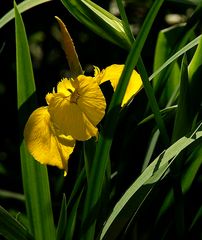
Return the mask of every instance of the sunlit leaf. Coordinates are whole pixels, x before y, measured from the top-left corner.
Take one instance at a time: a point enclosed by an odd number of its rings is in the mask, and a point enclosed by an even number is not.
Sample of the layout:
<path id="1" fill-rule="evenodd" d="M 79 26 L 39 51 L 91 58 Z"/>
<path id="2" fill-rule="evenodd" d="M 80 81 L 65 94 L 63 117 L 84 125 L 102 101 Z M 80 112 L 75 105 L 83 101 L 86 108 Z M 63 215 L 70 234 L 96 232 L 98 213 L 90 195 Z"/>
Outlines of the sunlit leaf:
<path id="1" fill-rule="evenodd" d="M 188 69 L 188 74 L 190 85 L 190 94 L 195 96 L 191 98 L 190 99 L 190 103 L 192 110 L 192 117 L 194 117 L 199 109 L 201 105 L 202 99 L 201 90 L 200 92 L 201 84 L 202 66 L 202 37 L 200 37 L 198 46 L 190 63 Z"/>
<path id="2" fill-rule="evenodd" d="M 79 1 L 73 0 L 61 0 L 64 5 L 73 16 L 78 19 L 81 23 L 85 25 L 97 34 L 102 37 L 114 43 L 115 44 L 127 49 L 129 49 L 131 45 L 130 38 L 124 30 L 121 20 L 116 17 L 92 1 L 88 0 L 83 0 Z"/>
<path id="3" fill-rule="evenodd" d="M 35 91 L 35 87 L 31 59 L 24 25 L 21 17 L 15 3 L 15 18 L 16 40 L 16 49 L 17 89 L 18 103 L 19 119 L 21 142 L 20 150 L 21 158 L 22 175 L 24 192 L 26 200 L 26 208 L 28 216 L 29 221 L 30 229 L 34 236 L 38 240 L 55 240 L 55 230 L 53 218 L 50 193 L 48 175 L 46 166 L 41 165 L 34 160 L 28 152 L 25 145 L 22 134 L 24 129 L 25 121 L 27 120 L 30 113 L 36 106 L 36 100 L 34 95 Z"/>
<path id="4" fill-rule="evenodd" d="M 21 13 L 30 9 L 31 8 L 43 3 L 48 2 L 53 0 L 26 0 L 24 1 L 18 5 L 19 12 Z M 11 10 L 5 15 L 0 19 L 0 28 L 1 28 L 5 25 L 11 20 L 15 17 L 14 9 Z"/>
<path id="5" fill-rule="evenodd" d="M 201 142 L 202 132 L 201 124 L 197 130 L 189 137 L 183 137 L 176 142 L 176 143 L 172 145 L 158 156 L 144 171 L 137 179 L 128 189 L 123 196 L 117 203 L 114 208 L 111 214 L 106 222 L 101 234 L 100 239 L 116 239 L 116 238 L 130 218 L 137 212 L 142 203 L 150 192 L 155 183 L 159 181 L 164 175 L 169 168 L 171 164 L 181 152 L 193 143 L 197 141 Z"/>
<path id="6" fill-rule="evenodd" d="M 175 60 L 189 50 L 197 45 L 198 45 L 199 42 L 201 38 L 201 35 L 200 35 L 183 47 L 178 51 L 174 54 L 165 62 L 149 77 L 149 80 L 151 80 L 156 76 L 165 68 Z"/>

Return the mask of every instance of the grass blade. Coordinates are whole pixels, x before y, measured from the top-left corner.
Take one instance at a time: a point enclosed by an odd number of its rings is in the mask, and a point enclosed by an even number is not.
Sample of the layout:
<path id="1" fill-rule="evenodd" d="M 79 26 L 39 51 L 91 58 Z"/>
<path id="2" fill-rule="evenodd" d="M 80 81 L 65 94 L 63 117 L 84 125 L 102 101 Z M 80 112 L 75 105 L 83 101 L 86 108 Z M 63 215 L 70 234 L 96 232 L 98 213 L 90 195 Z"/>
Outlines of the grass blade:
<path id="1" fill-rule="evenodd" d="M 171 34 L 166 34 L 167 41 L 171 44 L 171 47 L 169 53 L 167 52 L 168 56 L 165 58 L 171 57 L 178 51 L 187 44 L 188 41 L 192 40 L 195 36 L 195 29 L 198 24 L 199 24 L 199 20 L 202 10 L 202 5 L 200 4 L 199 4 L 190 18 L 187 22 L 188 23 L 180 28 L 169 28 L 169 31 Z M 161 72 L 160 76 L 159 76 L 157 81 L 155 82 L 155 86 L 154 91 L 155 89 L 156 96 L 161 96 L 162 89 L 163 89 L 163 92 L 168 89 L 164 85 L 169 86 L 169 83 L 166 82 L 170 81 L 170 72 L 172 72 L 172 68 L 176 68 L 174 61 L 168 68 Z M 172 33 L 172 32 L 177 30 L 179 32 L 173 35 L 175 36 L 170 38 L 169 35 L 173 34 Z M 160 104 L 163 104 L 163 106 L 167 105 L 167 103 L 162 102 L 160 98 Z M 168 45 L 166 49 L 169 49 Z M 173 77 L 175 78 L 175 74 Z M 162 32 L 165 31 L 164 29 Z"/>
<path id="2" fill-rule="evenodd" d="M 19 12 L 21 13 L 28 10 L 29 9 L 43 3 L 51 1 L 52 0 L 26 0 L 24 1 L 18 5 Z M 14 10 L 13 8 L 12 10 L 11 10 L 5 15 L 0 19 L 0 28 L 1 28 L 5 25 L 11 20 L 13 19 L 15 15 Z"/>
<path id="3" fill-rule="evenodd" d="M 24 202 L 25 200 L 24 195 L 20 193 L 13 192 L 1 189 L 0 190 L 0 198 L 12 199 L 16 199 L 15 200 Z"/>
<path id="4" fill-rule="evenodd" d="M 189 112 L 190 107 L 189 103 L 190 101 L 189 84 L 188 80 L 187 59 L 185 54 L 182 62 L 181 73 L 180 92 L 178 100 L 178 106 L 176 115 L 175 120 L 173 134 L 172 138 L 172 142 L 174 142 L 191 130 L 191 126 L 193 119 L 190 119 L 190 115 Z"/>
<path id="5" fill-rule="evenodd" d="M 179 154 L 186 148 L 196 141 L 200 141 L 201 144 L 202 132 L 202 123 L 193 134 L 189 137 L 184 137 L 180 138 L 177 142 L 172 145 L 165 151 L 156 158 L 145 170 L 137 179 L 125 193 L 115 206 L 112 213 L 106 222 L 101 234 L 100 239 L 116 239 L 117 230 L 124 227 L 124 226 L 133 214 L 138 211 L 139 207 L 145 199 L 151 190 L 154 185 L 158 180 L 162 178 L 162 177 L 170 166 L 174 161 Z"/>
<path id="6" fill-rule="evenodd" d="M 192 153 L 188 161 L 188 166 L 185 171 L 183 175 L 182 174 L 181 182 L 183 194 L 187 193 L 189 189 L 191 189 L 193 183 L 196 177 L 202 163 L 202 150 L 200 146 L 200 144 L 197 148 L 196 146 L 195 149 L 191 150 Z M 174 201 L 173 191 L 171 190 L 170 190 L 164 200 L 160 208 L 158 216 L 156 219 L 156 223 L 160 222 L 161 221 L 161 217 L 165 214 L 166 211 L 169 211 L 169 209 L 173 203 Z"/>
<path id="7" fill-rule="evenodd" d="M 64 5 L 72 15 L 85 25 L 90 29 L 100 36 L 123 48 L 128 49 L 130 48 L 131 44 L 130 39 L 127 35 L 127 34 L 124 30 L 121 20 L 110 13 L 93 2 L 94 1 L 84 0 L 79 1 L 73 0 L 61 0 Z"/>
<path id="8" fill-rule="evenodd" d="M 186 52 L 197 45 L 198 45 L 199 42 L 201 38 L 201 35 L 200 35 L 183 47 L 173 55 L 165 62 L 164 63 L 164 64 L 159 67 L 149 78 L 150 81 L 155 77 L 164 69 L 170 64 L 174 61 L 179 57 L 183 55 Z"/>
<path id="9" fill-rule="evenodd" d="M 107 162 L 114 132 L 118 121 L 118 117 L 120 109 L 119 107 L 123 98 L 131 74 L 140 56 L 141 51 L 143 47 L 148 34 L 156 15 L 159 9 L 163 2 L 162 0 L 155 2 L 148 15 L 144 23 L 138 38 L 134 43 L 127 59 L 125 67 L 122 75 L 109 107 L 109 110 L 106 117 L 106 120 L 103 131 L 100 135 L 93 163 L 92 169 L 99 169 L 99 171 L 92 171 L 92 174 L 90 175 L 88 188 L 87 195 L 85 202 L 83 219 L 86 220 L 88 215 L 96 205 L 101 193 L 102 188 L 103 184 L 106 167 L 108 163 Z M 95 221 L 94 221 L 84 237 L 84 238 L 89 240 L 94 238 L 94 233 Z"/>
<path id="10" fill-rule="evenodd" d="M 64 234 L 67 222 L 67 212 L 66 214 L 67 208 L 67 206 L 66 197 L 64 193 L 63 197 L 61 207 L 59 219 L 56 232 L 56 240 L 60 240 L 63 239 Z"/>
<path id="11" fill-rule="evenodd" d="M 22 134 L 24 127 L 24 125 L 28 117 L 30 112 L 36 107 L 36 103 L 34 95 L 35 87 L 32 67 L 28 44 L 25 29 L 23 22 L 16 5 L 14 5 L 15 9 L 15 16 L 16 38 L 16 51 L 17 73 L 17 91 L 18 99 L 19 121 L 21 137 L 21 144 L 20 149 L 23 184 L 24 192 L 26 200 L 26 207 L 30 226 L 30 230 L 34 236 L 38 240 L 55 240 L 55 230 L 52 211 L 48 175 L 46 166 L 43 166 L 38 163 L 31 157 L 27 151 L 23 138 Z"/>
<path id="12" fill-rule="evenodd" d="M 68 210 L 70 211 L 67 211 L 68 213 L 67 225 L 65 235 L 65 239 L 73 239 L 75 231 L 76 221 L 78 217 L 78 214 L 77 213 L 80 202 L 80 201 L 83 191 L 81 191 L 80 195 L 78 197 L 75 201 L 73 207 L 72 205 L 71 211 L 69 208 Z"/>
<path id="13" fill-rule="evenodd" d="M 201 35 L 197 48 L 191 61 L 188 68 L 188 72 L 190 87 L 190 94 L 193 94 L 194 92 L 194 97 L 190 97 L 190 105 L 192 110 L 191 113 L 193 119 L 199 110 L 200 112 L 201 102 L 202 101 L 200 88 L 201 88 L 201 83 L 202 65 L 201 63 L 202 59 L 202 37 Z"/>
<path id="14" fill-rule="evenodd" d="M 34 238 L 30 234 L 27 229 L 26 229 L 13 217 L 2 207 L 0 205 L 0 235 L 4 236 L 6 239 L 13 240 L 31 240 Z"/>

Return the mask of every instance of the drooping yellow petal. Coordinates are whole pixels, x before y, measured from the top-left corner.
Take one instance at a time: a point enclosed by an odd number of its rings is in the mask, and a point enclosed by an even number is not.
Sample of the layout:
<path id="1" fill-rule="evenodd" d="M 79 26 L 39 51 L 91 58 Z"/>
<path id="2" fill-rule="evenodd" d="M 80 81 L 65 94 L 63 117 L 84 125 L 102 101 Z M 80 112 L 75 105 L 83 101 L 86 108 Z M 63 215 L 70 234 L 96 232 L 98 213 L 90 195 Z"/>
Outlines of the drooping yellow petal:
<path id="1" fill-rule="evenodd" d="M 30 116 L 27 122 L 24 130 L 24 134 L 25 142 L 27 146 L 29 151 L 36 160 L 43 164 L 48 164 L 53 166 L 57 166 L 58 168 L 63 169 L 67 172 L 67 165 L 70 154 L 72 153 L 75 145 L 75 140 L 71 136 L 67 136 L 60 134 L 54 127 L 50 119 L 50 115 L 48 111 L 48 107 L 40 107 L 33 112 Z"/>
<path id="2" fill-rule="evenodd" d="M 97 132 L 98 132 L 97 128 L 92 124 L 86 116 L 81 110 L 78 104 L 70 102 L 70 99 L 58 93 L 54 95 L 54 96 L 51 100 L 48 108 L 51 116 L 51 118 L 54 123 L 60 130 L 62 132 L 66 135 L 71 135 L 74 139 L 83 141 L 87 140 L 93 136 L 97 136 Z"/>
<path id="3" fill-rule="evenodd" d="M 110 81 L 112 86 L 114 90 L 115 91 L 122 73 L 123 69 L 124 69 L 124 65 L 120 65 L 114 64 L 105 69 L 95 76 L 95 79 L 96 77 L 98 83 L 101 84 L 107 81 Z M 123 99 L 122 104 L 121 106 L 125 105 L 131 98 L 133 96 L 141 89 L 142 85 L 142 81 L 140 75 L 134 70 L 133 70 L 128 86 Z"/>

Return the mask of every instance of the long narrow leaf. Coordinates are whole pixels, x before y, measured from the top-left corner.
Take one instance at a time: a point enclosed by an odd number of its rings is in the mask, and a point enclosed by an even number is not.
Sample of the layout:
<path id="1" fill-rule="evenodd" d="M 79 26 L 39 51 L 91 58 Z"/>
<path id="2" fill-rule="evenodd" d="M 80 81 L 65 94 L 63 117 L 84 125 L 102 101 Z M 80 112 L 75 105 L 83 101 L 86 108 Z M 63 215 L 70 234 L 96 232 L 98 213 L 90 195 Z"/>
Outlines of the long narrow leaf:
<path id="1" fill-rule="evenodd" d="M 147 95 L 151 109 L 154 114 L 155 119 L 165 145 L 167 145 L 169 141 L 167 133 L 165 128 L 164 123 L 160 114 L 159 108 L 157 102 L 155 98 L 154 92 L 149 82 L 148 75 L 142 60 L 141 57 L 137 63 L 137 67 L 139 71 L 142 78 L 143 83 L 145 91 Z M 119 8 L 120 13 L 122 18 L 123 26 L 128 35 L 131 39 L 131 43 L 133 43 L 134 39 L 134 38 L 130 29 L 127 17 L 125 11 L 122 1 L 118 0 L 117 0 L 117 4 Z M 144 24 L 144 26 L 148 24 Z"/>
<path id="2" fill-rule="evenodd" d="M 179 139 L 176 143 L 172 145 L 165 151 L 156 158 L 145 170 L 129 188 L 115 206 L 102 231 L 100 239 L 116 239 L 116 233 L 118 228 L 123 228 L 132 215 L 137 211 L 142 202 L 150 191 L 154 184 L 163 176 L 170 166 L 171 164 L 182 151 L 193 143 L 197 141 L 201 141 L 202 135 L 202 123 L 197 130 L 189 137 L 183 137 Z"/>
<path id="3" fill-rule="evenodd" d="M 81 23 L 85 25 L 97 34 L 102 37 L 123 48 L 128 49 L 129 49 L 131 45 L 130 38 L 124 30 L 123 25 L 120 19 L 119 19 L 96 4 L 92 1 L 88 0 L 83 0 L 79 1 L 73 0 L 61 0 L 64 5 L 73 16 L 78 19 Z"/>
<path id="4" fill-rule="evenodd" d="M 201 105 L 202 98 L 200 89 L 201 87 L 201 82 L 202 66 L 201 61 L 202 63 L 202 35 L 201 37 L 199 43 L 192 59 L 189 65 L 188 72 L 189 79 L 190 85 L 190 93 L 193 94 L 194 92 L 194 97 L 190 98 L 190 102 L 192 110 L 191 114 L 193 118 L 194 117 L 200 109 Z"/>
<path id="5" fill-rule="evenodd" d="M 73 239 L 73 237 L 75 233 L 76 220 L 78 219 L 78 215 L 77 213 L 80 201 L 83 191 L 81 191 L 80 195 L 79 195 L 74 204 L 71 210 L 69 208 L 69 212 L 67 211 L 68 212 L 67 225 L 65 235 L 65 239 Z"/>
<path id="6" fill-rule="evenodd" d="M 46 166 L 43 166 L 36 162 L 28 153 L 22 136 L 20 137 L 22 142 L 20 148 L 21 159 L 22 175 L 24 192 L 26 200 L 26 207 L 30 226 L 30 230 L 34 236 L 38 240 L 55 240 L 55 231 L 51 203 L 49 184 L 47 170 Z M 17 73 L 17 85 L 18 105 L 19 115 L 20 133 L 22 134 L 25 122 L 28 117 L 30 112 L 36 107 L 36 103 L 34 95 L 35 87 L 32 67 L 28 44 L 25 29 L 23 22 L 16 5 L 14 5 L 15 9 L 15 16 L 16 38 L 16 51 Z"/>
<path id="7" fill-rule="evenodd" d="M 100 196 L 103 183 L 104 177 L 105 172 L 110 149 L 112 143 L 112 139 L 116 126 L 118 122 L 119 106 L 120 106 L 132 72 L 140 56 L 141 51 L 143 47 L 150 29 L 157 13 L 159 9 L 163 2 L 163 0 L 155 1 L 144 23 L 138 38 L 134 43 L 127 59 L 125 68 L 124 69 L 118 85 L 110 104 L 109 109 L 103 131 L 100 135 L 93 163 L 92 169 L 99 169 L 99 171 L 92 171 L 92 174 L 90 176 L 88 188 L 87 195 L 85 202 L 84 215 L 84 221 L 95 206 Z M 94 233 L 95 221 L 94 221 L 84 237 L 84 238 L 89 240 L 94 238 Z"/>
<path id="8" fill-rule="evenodd" d="M 149 77 L 149 80 L 151 80 L 156 76 L 164 69 L 175 60 L 189 50 L 195 46 L 198 45 L 199 42 L 201 38 L 201 35 L 197 37 L 182 48 L 173 55 L 162 65 Z"/>
<path id="9" fill-rule="evenodd" d="M 53 0 L 26 0 L 24 1 L 18 5 L 19 12 L 21 13 L 30 9 L 31 8 L 43 3 L 48 2 Z M 11 20 L 13 19 L 15 15 L 14 10 L 13 8 L 12 10 L 11 10 L 5 15 L 0 19 L 0 28 L 1 28 L 5 25 Z"/>
<path id="10" fill-rule="evenodd" d="M 33 239 L 32 235 L 29 233 L 27 229 L 25 229 L 23 225 L 22 225 L 13 217 L 2 207 L 0 205 L 0 235 L 4 236 L 6 239 L 11 240 L 29 240 Z"/>
<path id="11" fill-rule="evenodd" d="M 64 235 L 65 230 L 67 221 L 67 206 L 66 197 L 64 193 L 63 197 L 61 207 L 59 219 L 56 232 L 56 240 L 62 240 Z"/>
<path id="12" fill-rule="evenodd" d="M 198 148 L 196 146 L 196 150 L 192 151 L 192 154 L 189 160 L 190 163 L 186 169 L 184 174 L 183 174 L 181 182 L 183 194 L 184 194 L 190 189 L 197 174 L 197 173 L 199 170 L 202 163 L 202 149 L 199 145 Z M 166 211 L 169 211 L 169 209 L 174 200 L 173 196 L 173 192 L 174 191 L 170 190 L 165 198 L 165 199 L 160 208 L 158 216 L 156 219 L 156 223 L 157 222 L 161 221 L 161 217 L 164 215 Z"/>
<path id="13" fill-rule="evenodd" d="M 198 5 L 191 17 L 187 22 L 187 23 L 183 28 L 182 27 L 180 32 L 179 30 L 177 35 L 176 33 L 175 36 L 172 41 L 168 41 L 171 42 L 172 47 L 170 48 L 169 55 L 165 58 L 170 57 L 171 57 L 180 49 L 185 46 L 186 43 L 195 36 L 194 31 L 194 30 L 199 22 L 202 10 L 202 5 L 198 3 Z M 162 98 L 162 88 L 164 93 L 165 89 L 167 92 L 167 87 L 165 87 L 165 83 L 170 88 L 170 84 L 166 82 L 168 82 L 170 78 L 170 73 L 174 66 L 176 69 L 176 65 L 175 67 L 173 62 L 168 68 L 161 72 L 160 76 L 158 78 L 158 82 L 157 80 L 155 86 L 154 90 L 158 96 L 160 93 L 161 98 Z M 159 103 L 161 103 L 164 107 L 165 103 L 167 106 L 167 103 L 161 101 L 165 99 L 160 100 Z M 173 78 L 176 78 L 175 73 L 172 74 L 174 74 Z M 167 48 L 169 49 L 168 45 Z M 172 94 L 172 92 L 171 88 L 171 92 Z M 175 88 L 175 83 L 174 86 Z M 166 98 L 166 93 L 165 96 Z"/>
<path id="14" fill-rule="evenodd" d="M 187 62 L 186 55 L 185 55 L 182 62 L 181 73 L 180 92 L 180 94 L 178 100 L 178 106 L 175 120 L 173 134 L 172 138 L 172 142 L 174 142 L 184 135 L 188 132 L 190 131 L 192 122 L 191 123 L 190 116 L 190 112 L 189 110 L 191 106 L 189 105 L 190 99 L 189 87 L 188 78 Z"/>

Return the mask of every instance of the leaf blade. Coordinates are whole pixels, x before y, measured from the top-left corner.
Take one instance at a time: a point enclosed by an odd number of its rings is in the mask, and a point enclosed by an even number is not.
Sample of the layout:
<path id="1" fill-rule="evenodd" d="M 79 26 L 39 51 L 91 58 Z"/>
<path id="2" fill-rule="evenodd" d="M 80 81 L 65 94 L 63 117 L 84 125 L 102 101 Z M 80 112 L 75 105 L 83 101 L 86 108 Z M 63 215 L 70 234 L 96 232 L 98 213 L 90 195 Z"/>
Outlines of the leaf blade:
<path id="1" fill-rule="evenodd" d="M 15 14 L 16 43 L 16 49 L 17 89 L 18 101 L 19 121 L 21 137 L 21 144 L 20 148 L 21 162 L 23 185 L 26 201 L 26 207 L 30 226 L 30 230 L 33 234 L 36 239 L 50 239 L 55 240 L 55 231 L 51 203 L 49 184 L 47 170 L 46 166 L 42 166 L 34 160 L 28 152 L 25 145 L 22 134 L 24 127 L 25 122 L 27 119 L 31 110 L 36 107 L 36 99 L 34 95 L 35 89 L 34 79 L 31 61 L 27 39 L 24 25 L 16 4 L 14 4 Z"/>
<path id="2" fill-rule="evenodd" d="M 3 235 L 6 239 L 13 240 L 32 240 L 33 238 L 31 234 L 29 233 L 27 229 L 25 229 L 23 225 L 22 225 L 13 217 L 1 206 L 0 207 L 0 234 Z"/>
<path id="3" fill-rule="evenodd" d="M 129 215 L 133 214 L 134 212 L 138 211 L 139 206 L 141 205 L 141 200 L 139 203 L 138 198 L 141 196 L 142 201 L 143 201 L 152 188 L 155 183 L 163 176 L 171 164 L 182 151 L 196 141 L 201 141 L 202 137 L 202 123 L 193 134 L 189 137 L 184 137 L 180 138 L 177 142 L 172 145 L 164 152 L 159 155 L 144 171 L 135 181 L 128 189 L 115 206 L 111 214 L 107 220 L 103 228 L 101 233 L 100 240 L 105 239 L 109 236 L 111 230 L 114 232 L 113 228 L 117 229 L 117 225 L 113 226 L 114 222 L 119 220 L 119 214 L 121 215 L 122 211 L 124 211 L 124 207 L 127 207 L 127 204 L 130 204 L 130 201 L 134 198 L 138 201 L 135 205 L 135 207 L 130 205 L 130 211 Z M 138 195 L 138 191 L 142 189 L 142 193 Z M 139 197 L 135 198 L 136 192 Z M 124 220 L 127 221 L 127 219 Z"/>
<path id="4" fill-rule="evenodd" d="M 20 14 L 21 13 L 31 8 L 43 3 L 48 2 L 53 0 L 26 0 L 24 1 L 18 5 L 19 9 Z M 0 28 L 1 28 L 14 18 L 15 14 L 14 16 L 15 12 L 14 14 L 14 9 L 11 10 L 0 19 Z"/>

